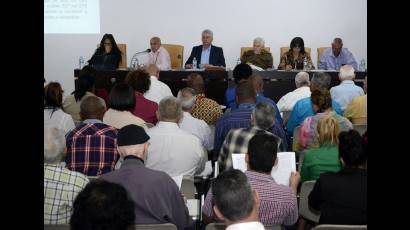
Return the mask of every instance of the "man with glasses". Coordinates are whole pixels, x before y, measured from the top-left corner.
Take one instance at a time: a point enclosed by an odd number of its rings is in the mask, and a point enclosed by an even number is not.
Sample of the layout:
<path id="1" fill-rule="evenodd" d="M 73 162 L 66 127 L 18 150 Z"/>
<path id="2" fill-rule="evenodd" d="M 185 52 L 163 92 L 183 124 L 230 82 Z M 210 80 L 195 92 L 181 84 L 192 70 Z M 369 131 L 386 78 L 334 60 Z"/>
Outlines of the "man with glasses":
<path id="1" fill-rule="evenodd" d="M 326 49 L 320 58 L 319 66 L 318 67 L 319 69 L 328 70 L 338 70 L 344 65 L 352 65 L 355 70 L 357 70 L 357 63 L 353 55 L 347 48 L 343 48 L 343 43 L 341 38 L 335 38 L 332 44 L 331 48 Z"/>

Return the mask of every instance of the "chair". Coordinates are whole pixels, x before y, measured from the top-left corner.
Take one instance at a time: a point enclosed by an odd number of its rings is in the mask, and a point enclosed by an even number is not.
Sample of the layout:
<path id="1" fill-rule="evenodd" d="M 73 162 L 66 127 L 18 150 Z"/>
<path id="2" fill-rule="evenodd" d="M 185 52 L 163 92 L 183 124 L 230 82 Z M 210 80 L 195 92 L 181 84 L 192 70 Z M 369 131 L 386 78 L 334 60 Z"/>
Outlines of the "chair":
<path id="1" fill-rule="evenodd" d="M 303 218 L 314 222 L 317 223 L 319 222 L 320 214 L 314 212 L 309 208 L 308 201 L 308 197 L 311 191 L 312 191 L 316 181 L 311 180 L 313 181 L 305 181 L 301 186 L 300 195 L 299 193 L 300 198 L 299 205 L 299 213 Z"/>
<path id="2" fill-rule="evenodd" d="M 166 49 L 168 52 L 170 56 L 171 62 L 171 68 L 174 69 L 178 69 L 182 68 L 183 64 L 183 60 L 184 46 L 180 45 L 170 44 L 162 44 L 162 47 Z"/>
<path id="3" fill-rule="evenodd" d="M 290 47 L 281 47 L 280 50 L 280 56 L 281 58 L 283 54 L 289 51 Z M 310 57 L 311 55 L 311 48 L 307 47 L 305 47 L 305 53 L 306 51 L 309 55 Z"/>
<path id="4" fill-rule="evenodd" d="M 100 177 L 98 176 L 87 176 L 87 177 L 89 180 L 91 182 L 98 179 Z"/>
<path id="5" fill-rule="evenodd" d="M 253 50 L 253 47 L 241 47 L 240 53 L 240 57 L 242 57 L 243 53 L 244 53 L 250 50 Z M 268 52 L 270 52 L 270 47 L 264 47 L 263 49 Z"/>
<path id="6" fill-rule="evenodd" d="M 119 64 L 119 68 L 127 68 L 127 57 L 126 48 L 126 44 L 121 44 L 117 43 L 117 45 L 119 49 L 121 52 L 121 60 Z M 97 46 L 98 49 L 99 45 L 99 43 Z"/>
<path id="7" fill-rule="evenodd" d="M 207 225 L 205 229 L 206 230 L 224 230 L 226 229 L 226 225 L 222 223 L 211 223 Z"/>
<path id="8" fill-rule="evenodd" d="M 182 194 L 184 195 L 186 199 L 195 199 L 195 194 L 197 193 L 196 188 L 194 184 L 194 179 L 192 176 L 186 175 L 185 175 L 182 180 L 181 189 Z"/>
<path id="9" fill-rule="evenodd" d="M 70 230 L 70 226 L 69 224 L 65 224 L 51 225 L 46 225 L 46 223 L 44 226 L 44 230 Z"/>
<path id="10" fill-rule="evenodd" d="M 275 226 L 265 226 L 265 230 L 280 230 L 283 228 L 279 225 Z"/>
<path id="11" fill-rule="evenodd" d="M 319 66 L 320 58 L 321 57 L 323 52 L 328 48 L 331 48 L 329 47 L 321 47 L 317 48 L 317 67 Z"/>
<path id="12" fill-rule="evenodd" d="M 299 152 L 300 149 L 299 144 L 299 135 L 301 126 L 298 126 L 294 128 L 293 133 L 293 134 L 292 151 L 295 152 Z"/>
<path id="13" fill-rule="evenodd" d="M 366 132 L 367 128 L 367 124 L 353 124 L 353 126 L 354 130 L 358 131 L 360 134 L 361 135 L 362 135 Z"/>
<path id="14" fill-rule="evenodd" d="M 314 230 L 365 230 L 367 229 L 367 225 L 339 225 L 321 224 L 323 225 L 319 225 L 311 229 Z"/>
<path id="15" fill-rule="evenodd" d="M 133 230 L 177 230 L 177 228 L 174 224 L 170 223 L 165 223 L 167 224 L 138 224 L 134 225 L 134 226 Z"/>
<path id="16" fill-rule="evenodd" d="M 283 120 L 283 124 L 286 125 L 292 111 L 283 111 L 282 114 L 283 112 L 283 117 L 282 115 Z"/>

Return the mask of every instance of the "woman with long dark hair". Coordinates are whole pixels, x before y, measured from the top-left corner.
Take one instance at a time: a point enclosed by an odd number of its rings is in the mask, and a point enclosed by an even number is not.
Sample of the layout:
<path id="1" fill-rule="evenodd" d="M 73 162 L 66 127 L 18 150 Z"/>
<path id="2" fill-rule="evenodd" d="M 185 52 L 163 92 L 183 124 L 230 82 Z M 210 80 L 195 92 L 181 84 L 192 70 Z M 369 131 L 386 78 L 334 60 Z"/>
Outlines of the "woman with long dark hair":
<path id="1" fill-rule="evenodd" d="M 310 54 L 305 51 L 304 42 L 302 38 L 300 37 L 294 37 L 290 43 L 290 47 L 289 51 L 283 54 L 280 59 L 280 63 L 278 67 L 279 71 L 284 69 L 288 70 L 295 69 L 303 69 L 304 65 L 304 60 L 306 57 L 308 64 L 312 70 L 313 69 L 315 68 L 313 64 L 311 59 Z"/>
<path id="2" fill-rule="evenodd" d="M 118 68 L 121 60 L 121 52 L 118 47 L 112 34 L 104 34 L 103 38 L 102 38 L 99 46 L 95 51 L 93 55 L 89 61 L 88 60 L 89 65 L 93 66 L 94 68 L 99 69 L 114 70 Z"/>

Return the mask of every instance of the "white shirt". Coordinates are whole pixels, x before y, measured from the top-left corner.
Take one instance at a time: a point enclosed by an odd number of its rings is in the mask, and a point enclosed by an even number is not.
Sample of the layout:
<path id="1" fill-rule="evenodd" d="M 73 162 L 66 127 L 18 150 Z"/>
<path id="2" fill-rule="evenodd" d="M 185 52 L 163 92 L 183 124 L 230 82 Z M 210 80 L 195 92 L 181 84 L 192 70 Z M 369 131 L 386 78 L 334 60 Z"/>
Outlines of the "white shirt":
<path id="1" fill-rule="evenodd" d="M 292 111 L 294 106 L 298 100 L 308 97 L 310 97 L 311 93 L 310 88 L 309 86 L 303 86 L 301 87 L 300 87 L 291 92 L 290 92 L 285 95 L 278 101 L 277 106 L 280 112 L 281 111 Z"/>
<path id="2" fill-rule="evenodd" d="M 150 77 L 151 81 L 151 84 L 149 89 L 144 95 L 145 98 L 155 102 L 158 104 L 164 98 L 168 96 L 173 96 L 172 92 L 169 87 L 169 86 L 162 82 L 157 79 L 157 77 L 153 76 Z"/>
<path id="3" fill-rule="evenodd" d="M 355 97 L 364 95 L 364 92 L 362 88 L 358 86 L 356 86 L 352 80 L 344 80 L 337 86 L 333 87 L 330 89 L 330 93 L 333 101 L 334 99 L 340 105 L 342 110 L 344 111 L 345 110 L 347 106 Z"/>
<path id="4" fill-rule="evenodd" d="M 171 63 L 170 56 L 167 50 L 161 46 L 155 53 L 152 50 L 148 55 L 148 59 L 149 57 L 148 64 L 154 64 L 161 70 L 170 70 L 171 68 Z"/>
<path id="5" fill-rule="evenodd" d="M 265 230 L 265 229 L 262 223 L 254 221 L 255 222 L 249 222 L 234 224 L 230 225 L 225 229 L 228 230 Z"/>
<path id="6" fill-rule="evenodd" d="M 44 109 L 44 127 L 55 127 L 64 131 L 65 133 L 66 134 L 76 127 L 75 126 L 72 116 L 62 111 L 62 109 L 59 109 L 53 112 L 52 113 L 52 109 Z"/>
<path id="7" fill-rule="evenodd" d="M 192 175 L 200 174 L 204 169 L 207 158 L 201 144 L 200 140 L 195 136 L 179 128 L 176 123 L 159 121 L 155 127 L 148 129 L 147 134 L 150 136 L 147 159 L 145 164 L 148 168 L 165 172 L 172 177 L 183 175 Z"/>
<path id="8" fill-rule="evenodd" d="M 180 122 L 179 125 L 180 128 L 194 135 L 199 138 L 202 143 L 202 145 L 205 149 L 210 150 L 214 149 L 213 148 L 213 137 L 211 134 L 211 130 L 207 123 L 205 121 L 192 117 L 192 115 L 188 112 L 183 112 L 183 117 Z"/>
<path id="9" fill-rule="evenodd" d="M 132 114 L 131 112 L 127 111 L 120 111 L 109 108 L 105 113 L 103 119 L 103 123 L 114 127 L 118 129 L 120 129 L 125 126 L 127 125 L 134 124 L 143 127 L 146 131 L 148 128 L 145 124 L 144 120 Z"/>

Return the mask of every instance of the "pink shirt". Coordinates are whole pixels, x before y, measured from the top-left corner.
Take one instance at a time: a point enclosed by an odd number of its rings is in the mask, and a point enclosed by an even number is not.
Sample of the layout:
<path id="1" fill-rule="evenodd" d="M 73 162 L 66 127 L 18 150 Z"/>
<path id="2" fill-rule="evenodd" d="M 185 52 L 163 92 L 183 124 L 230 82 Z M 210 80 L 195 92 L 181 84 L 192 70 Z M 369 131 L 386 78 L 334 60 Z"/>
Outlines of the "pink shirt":
<path id="1" fill-rule="evenodd" d="M 170 56 L 168 52 L 165 48 L 161 47 L 154 53 L 152 50 L 148 55 L 149 59 L 148 64 L 154 64 L 161 70 L 170 70 L 171 68 L 171 63 Z"/>

